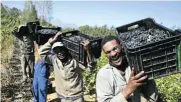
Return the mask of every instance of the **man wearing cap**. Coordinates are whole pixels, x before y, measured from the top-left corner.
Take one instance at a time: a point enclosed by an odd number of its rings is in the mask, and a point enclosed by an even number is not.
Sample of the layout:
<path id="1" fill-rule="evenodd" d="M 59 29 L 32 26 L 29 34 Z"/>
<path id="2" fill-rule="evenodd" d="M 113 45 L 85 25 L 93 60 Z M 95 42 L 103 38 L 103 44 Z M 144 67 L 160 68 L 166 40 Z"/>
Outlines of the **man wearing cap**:
<path id="1" fill-rule="evenodd" d="M 56 91 L 59 99 L 60 97 L 61 101 L 62 102 L 83 102 L 83 82 L 81 74 L 81 70 L 84 69 L 82 65 L 81 67 L 80 65 L 75 59 L 71 57 L 70 53 L 69 53 L 67 48 L 64 46 L 62 42 L 56 42 L 61 34 L 59 31 L 54 37 L 49 39 L 49 41 L 40 48 L 40 55 L 46 55 L 45 60 L 48 62 L 52 63 L 54 69 L 55 77 Z M 83 42 L 83 43 L 85 50 L 87 50 L 88 55 L 90 55 L 88 48 L 88 46 L 89 42 L 87 41 Z M 52 48 L 55 53 L 55 55 L 49 55 L 48 53 Z M 92 58 L 88 58 L 88 63 L 92 62 Z"/>

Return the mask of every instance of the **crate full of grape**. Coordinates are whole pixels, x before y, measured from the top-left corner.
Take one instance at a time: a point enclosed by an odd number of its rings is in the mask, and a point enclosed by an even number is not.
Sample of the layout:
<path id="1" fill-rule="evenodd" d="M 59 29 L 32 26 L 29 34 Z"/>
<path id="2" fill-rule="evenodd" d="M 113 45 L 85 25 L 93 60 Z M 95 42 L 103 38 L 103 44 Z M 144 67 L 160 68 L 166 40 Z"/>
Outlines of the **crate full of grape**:
<path id="1" fill-rule="evenodd" d="M 101 55 L 101 44 L 102 38 L 98 37 L 93 37 L 89 35 L 85 34 L 84 35 L 81 31 L 77 30 L 74 30 L 70 31 L 62 33 L 62 39 L 61 39 L 64 44 L 68 49 L 72 56 L 74 58 L 78 61 L 85 66 L 87 65 L 87 60 L 86 62 L 87 54 L 85 50 L 84 51 L 84 47 L 81 43 L 82 41 L 89 40 L 90 42 L 90 51 L 94 57 L 95 58 L 99 58 Z"/>
<path id="2" fill-rule="evenodd" d="M 61 31 L 61 27 L 49 27 L 37 26 L 35 30 L 35 37 L 38 44 L 41 45 L 45 44 L 48 40 L 50 38 L 54 36 L 57 32 Z"/>
<path id="3" fill-rule="evenodd" d="M 180 57 L 181 47 L 180 49 L 181 41 L 181 33 L 177 33 L 172 30 L 165 27 L 155 22 L 154 19 L 150 18 L 146 18 L 132 23 L 121 26 L 116 28 L 118 32 L 118 37 L 124 49 L 129 63 L 131 67 L 134 67 L 136 73 L 143 71 L 147 74 L 150 80 L 153 79 L 181 72 L 181 66 L 179 65 L 181 61 Z"/>

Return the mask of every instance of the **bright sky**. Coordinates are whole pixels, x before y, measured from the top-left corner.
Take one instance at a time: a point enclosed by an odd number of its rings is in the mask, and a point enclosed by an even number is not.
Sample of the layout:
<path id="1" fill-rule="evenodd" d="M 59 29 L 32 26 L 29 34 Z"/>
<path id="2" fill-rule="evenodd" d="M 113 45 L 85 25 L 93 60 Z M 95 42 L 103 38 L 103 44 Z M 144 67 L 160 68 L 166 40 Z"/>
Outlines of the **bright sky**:
<path id="1" fill-rule="evenodd" d="M 91 26 L 95 26 L 96 25 L 101 26 L 107 24 L 108 26 L 112 26 L 112 25 L 116 27 L 136 21 L 142 19 L 149 17 L 150 17 L 154 18 L 156 22 L 161 23 L 165 26 L 170 28 L 174 26 L 179 27 L 181 27 L 181 1 L 151 1 L 113 1 L 62 1 L 53 1 L 53 18 L 52 23 L 56 25 L 60 25 L 61 23 L 65 24 L 81 26 L 86 24 Z M 24 1 L 2 1 L 3 3 L 9 7 L 14 7 L 18 8 L 22 10 L 24 7 Z"/>

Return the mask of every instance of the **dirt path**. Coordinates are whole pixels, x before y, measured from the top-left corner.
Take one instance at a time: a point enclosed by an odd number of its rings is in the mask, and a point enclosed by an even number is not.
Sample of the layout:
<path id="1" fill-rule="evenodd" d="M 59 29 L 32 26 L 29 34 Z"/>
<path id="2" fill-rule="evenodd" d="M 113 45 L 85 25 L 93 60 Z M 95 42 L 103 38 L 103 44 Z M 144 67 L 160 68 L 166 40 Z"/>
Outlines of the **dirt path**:
<path id="1" fill-rule="evenodd" d="M 20 50 L 20 48 L 18 44 L 18 41 L 17 38 L 14 44 L 14 49 L 12 57 L 10 60 L 9 67 L 7 68 L 1 68 L 1 101 L 3 102 L 7 102 L 7 100 L 15 102 L 23 102 L 32 101 L 32 94 L 30 90 L 31 89 L 31 85 L 30 82 L 25 84 L 25 85 L 21 83 L 22 75 L 21 67 L 20 63 L 20 59 L 21 55 L 19 48 Z"/>

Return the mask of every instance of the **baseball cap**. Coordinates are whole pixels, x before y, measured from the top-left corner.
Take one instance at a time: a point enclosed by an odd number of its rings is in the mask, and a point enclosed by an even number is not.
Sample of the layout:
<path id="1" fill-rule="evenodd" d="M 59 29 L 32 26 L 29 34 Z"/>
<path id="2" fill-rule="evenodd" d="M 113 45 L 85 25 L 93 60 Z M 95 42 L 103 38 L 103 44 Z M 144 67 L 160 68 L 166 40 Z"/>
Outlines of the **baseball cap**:
<path id="1" fill-rule="evenodd" d="M 55 42 L 52 47 L 53 50 L 55 47 L 63 47 L 65 45 L 61 42 Z"/>

